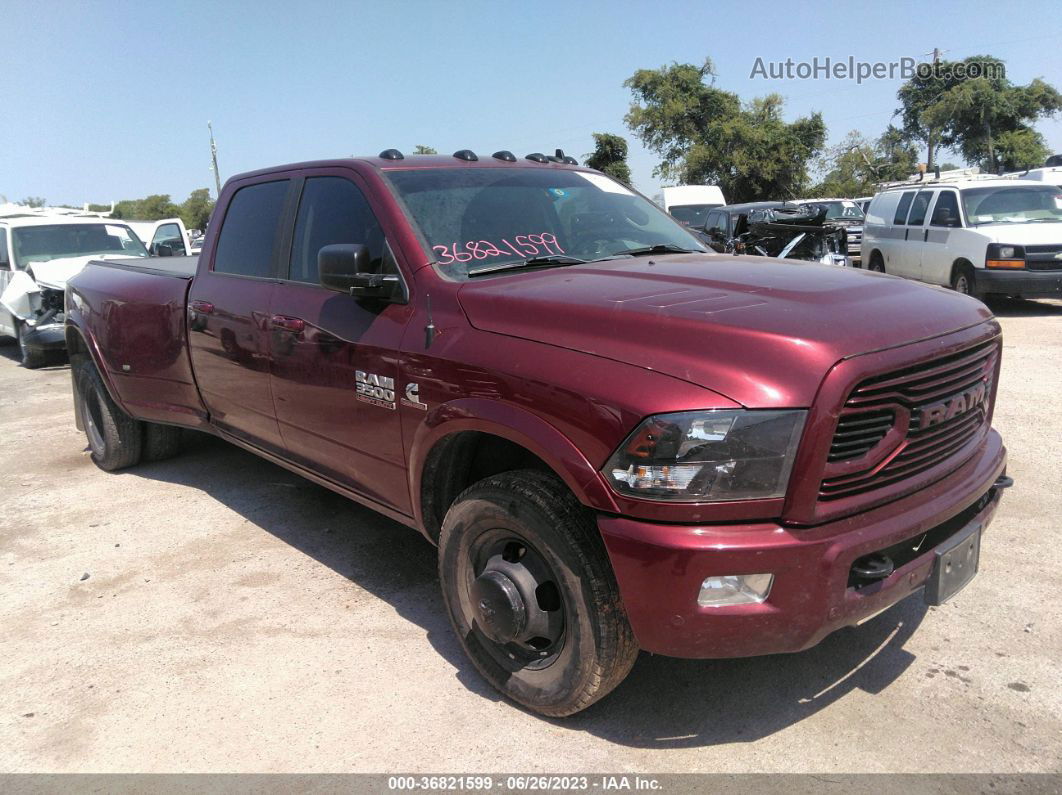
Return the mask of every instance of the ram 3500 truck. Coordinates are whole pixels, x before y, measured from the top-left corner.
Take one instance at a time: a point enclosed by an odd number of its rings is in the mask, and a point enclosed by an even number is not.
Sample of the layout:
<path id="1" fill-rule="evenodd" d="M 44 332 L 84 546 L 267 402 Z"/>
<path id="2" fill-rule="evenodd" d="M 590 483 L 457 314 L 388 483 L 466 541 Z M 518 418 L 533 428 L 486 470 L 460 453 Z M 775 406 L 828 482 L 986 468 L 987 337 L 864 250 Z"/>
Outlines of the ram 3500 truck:
<path id="1" fill-rule="evenodd" d="M 66 325 L 77 417 L 96 463 L 107 471 L 175 453 L 181 428 L 211 432 L 417 530 L 438 547 L 442 597 L 458 638 L 479 671 L 506 696 L 543 715 L 574 714 L 617 687 L 641 650 L 680 657 L 713 658 L 796 652 L 913 594 L 938 604 L 966 585 L 977 569 L 980 537 L 1007 486 L 1005 449 L 991 422 L 1000 364 L 1001 330 L 984 304 L 965 296 L 881 274 L 786 261 L 708 253 L 687 231 L 640 194 L 561 155 L 415 157 L 388 150 L 377 157 L 296 164 L 235 176 L 223 189 L 199 259 L 95 262 L 68 282 Z"/>

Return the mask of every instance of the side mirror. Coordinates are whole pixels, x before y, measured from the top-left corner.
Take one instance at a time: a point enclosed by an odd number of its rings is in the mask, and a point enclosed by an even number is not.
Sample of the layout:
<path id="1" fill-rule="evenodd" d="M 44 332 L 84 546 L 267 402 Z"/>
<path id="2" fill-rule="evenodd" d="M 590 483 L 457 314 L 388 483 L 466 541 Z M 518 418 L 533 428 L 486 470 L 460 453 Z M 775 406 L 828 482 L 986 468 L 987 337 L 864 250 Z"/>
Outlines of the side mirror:
<path id="1" fill-rule="evenodd" d="M 368 248 L 361 244 L 333 244 L 321 248 L 318 253 L 318 263 L 319 281 L 322 287 L 358 297 L 368 297 L 397 302 L 401 302 L 404 298 L 400 279 L 397 275 L 373 273 L 367 272 L 370 263 Z"/>
<path id="2" fill-rule="evenodd" d="M 11 270 L 10 262 L 6 259 L 0 259 L 0 270 Z"/>
<path id="3" fill-rule="evenodd" d="M 155 246 L 155 255 L 159 257 L 169 257 L 174 255 L 172 247 L 166 243 L 160 243 Z"/>

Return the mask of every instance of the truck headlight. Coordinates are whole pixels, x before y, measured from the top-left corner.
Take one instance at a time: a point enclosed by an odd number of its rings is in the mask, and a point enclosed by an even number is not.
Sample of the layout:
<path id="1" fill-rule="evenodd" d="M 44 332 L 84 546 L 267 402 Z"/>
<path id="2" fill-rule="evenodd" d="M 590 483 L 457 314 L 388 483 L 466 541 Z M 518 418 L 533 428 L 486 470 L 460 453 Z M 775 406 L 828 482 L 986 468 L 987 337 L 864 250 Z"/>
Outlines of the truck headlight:
<path id="1" fill-rule="evenodd" d="M 988 245 L 986 251 L 986 268 L 1002 268 L 1019 269 L 1025 267 L 1025 250 L 1023 246 L 1017 245 L 1007 245 L 994 243 Z"/>
<path id="2" fill-rule="evenodd" d="M 654 500 L 696 502 L 759 499 L 784 496 L 806 415 L 805 410 L 704 410 L 655 415 L 644 420 L 611 457 L 604 468 L 604 474 L 614 489 L 623 494 Z"/>

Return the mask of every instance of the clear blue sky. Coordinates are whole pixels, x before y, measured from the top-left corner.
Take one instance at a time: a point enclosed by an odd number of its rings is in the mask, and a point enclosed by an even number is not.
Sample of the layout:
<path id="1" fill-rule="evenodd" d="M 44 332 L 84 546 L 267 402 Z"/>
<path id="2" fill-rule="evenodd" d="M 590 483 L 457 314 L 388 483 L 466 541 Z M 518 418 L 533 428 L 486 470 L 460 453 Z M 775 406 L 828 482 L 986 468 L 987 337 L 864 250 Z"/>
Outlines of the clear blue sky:
<path id="1" fill-rule="evenodd" d="M 446 152 L 468 147 L 483 153 L 506 147 L 521 155 L 560 147 L 580 158 L 592 149 L 592 131 L 623 133 L 630 140 L 635 184 L 650 195 L 656 191 L 655 157 L 640 146 L 622 123 L 631 97 L 621 83 L 638 68 L 713 58 L 719 72 L 718 85 L 747 99 L 776 90 L 787 98 L 787 118 L 821 110 L 834 143 L 854 129 L 876 137 L 891 119 L 899 81 L 766 81 L 749 77 L 757 55 L 769 60 L 825 58 L 892 61 L 942 48 L 949 59 L 986 52 L 1006 59 L 1010 79 L 1024 84 L 1037 75 L 1062 88 L 1058 2 L 813 2 L 520 2 L 229 2 L 96 2 L 0 0 L 0 108 L 0 193 L 12 201 L 36 194 L 53 203 L 101 202 L 165 192 L 181 202 L 193 188 L 212 186 L 206 122 L 213 120 L 222 175 L 298 160 L 378 152 L 391 145 L 407 151 L 420 142 Z M 1053 151 L 1062 153 L 1062 121 L 1047 121 L 1039 125 Z"/>

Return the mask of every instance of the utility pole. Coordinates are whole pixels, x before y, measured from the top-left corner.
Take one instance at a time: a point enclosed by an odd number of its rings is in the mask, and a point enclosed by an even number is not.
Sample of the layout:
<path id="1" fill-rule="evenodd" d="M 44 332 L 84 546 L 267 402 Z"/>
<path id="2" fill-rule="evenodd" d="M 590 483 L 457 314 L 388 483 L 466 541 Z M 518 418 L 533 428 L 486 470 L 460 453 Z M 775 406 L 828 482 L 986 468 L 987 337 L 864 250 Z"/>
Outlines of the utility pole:
<path id="1" fill-rule="evenodd" d="M 927 165 L 926 169 L 927 173 L 932 173 L 934 166 L 934 130 L 930 127 L 927 132 L 928 149 L 927 160 Z M 940 62 L 941 50 L 935 47 L 932 52 L 933 63 L 934 65 L 933 73 L 935 78 L 937 72 L 936 66 Z"/>
<path id="2" fill-rule="evenodd" d="M 221 187 L 221 183 L 217 160 L 217 151 L 213 135 L 211 122 L 208 120 L 208 128 L 210 135 L 210 144 L 212 163 L 212 168 L 215 178 L 216 188 L 215 201 L 220 197 Z"/>

